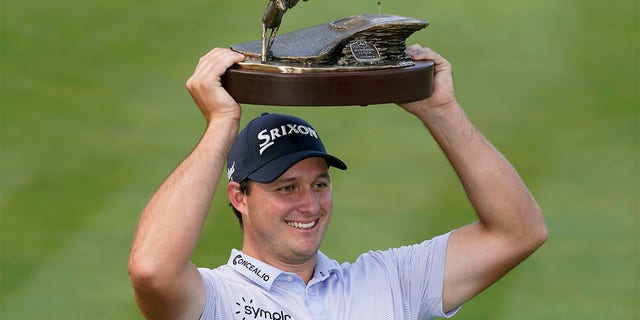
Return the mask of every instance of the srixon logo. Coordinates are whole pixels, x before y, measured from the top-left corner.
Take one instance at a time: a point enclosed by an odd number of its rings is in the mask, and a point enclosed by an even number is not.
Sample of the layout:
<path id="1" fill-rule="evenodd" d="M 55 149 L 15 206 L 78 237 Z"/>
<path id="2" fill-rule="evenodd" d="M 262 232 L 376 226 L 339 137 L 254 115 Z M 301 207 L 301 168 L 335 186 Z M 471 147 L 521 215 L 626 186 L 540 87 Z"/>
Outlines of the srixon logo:
<path id="1" fill-rule="evenodd" d="M 279 311 L 267 310 L 261 307 L 253 306 L 253 299 L 250 299 L 247 303 L 247 300 L 242 296 L 242 303 L 236 301 L 236 304 L 240 309 L 234 313 L 239 316 L 242 316 L 242 320 L 258 319 L 279 320 L 290 320 L 292 319 L 291 315 L 285 313 L 281 310 Z"/>
<path id="2" fill-rule="evenodd" d="M 316 139 L 319 139 L 317 132 L 312 128 L 307 126 L 296 124 L 287 124 L 279 127 L 273 128 L 269 130 L 265 129 L 258 133 L 258 140 L 260 140 L 259 149 L 260 147 L 259 154 L 261 155 L 271 146 L 275 144 L 276 140 L 282 137 L 293 134 L 307 135 Z"/>

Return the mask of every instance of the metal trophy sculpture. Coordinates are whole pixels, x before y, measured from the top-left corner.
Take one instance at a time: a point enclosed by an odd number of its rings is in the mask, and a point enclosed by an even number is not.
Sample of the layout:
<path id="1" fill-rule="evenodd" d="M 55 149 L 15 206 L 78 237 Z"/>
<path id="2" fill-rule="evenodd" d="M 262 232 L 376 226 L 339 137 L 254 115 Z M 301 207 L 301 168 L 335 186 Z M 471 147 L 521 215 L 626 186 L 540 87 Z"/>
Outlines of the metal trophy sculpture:
<path id="1" fill-rule="evenodd" d="M 431 96 L 434 64 L 430 61 L 414 62 L 405 52 L 406 38 L 415 32 L 428 26 L 428 21 L 392 15 L 366 14 L 352 16 L 281 35 L 276 36 L 284 14 L 300 0 L 270 0 L 262 20 L 262 40 L 231 45 L 231 49 L 244 54 L 245 60 L 227 71 L 222 80 L 223 85 L 238 103 L 290 106 L 337 106 L 360 105 L 415 101 Z"/>
<path id="2" fill-rule="evenodd" d="M 297 4 L 300 0 L 270 0 L 263 15 L 262 22 L 262 40 L 261 61 L 266 62 L 268 54 L 273 43 L 283 17 L 287 10 L 290 9 Z M 270 29 L 270 34 L 268 38 L 266 36 L 267 29 Z M 307 1 L 309 0 L 302 0 Z"/>

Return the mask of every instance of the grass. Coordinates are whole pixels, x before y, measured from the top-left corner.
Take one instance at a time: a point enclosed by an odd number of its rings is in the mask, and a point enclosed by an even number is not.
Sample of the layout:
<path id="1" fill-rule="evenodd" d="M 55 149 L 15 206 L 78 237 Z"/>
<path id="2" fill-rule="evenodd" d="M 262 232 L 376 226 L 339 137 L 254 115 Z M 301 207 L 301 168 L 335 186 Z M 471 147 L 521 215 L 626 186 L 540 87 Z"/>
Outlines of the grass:
<path id="1" fill-rule="evenodd" d="M 258 39 L 259 19 L 265 4 L 246 0 L 221 3 L 199 0 L 157 1 L 152 4 L 126 1 L 57 2 L 5 0 L 1 6 L 0 181 L 0 319 L 139 319 L 126 271 L 129 246 L 140 211 L 157 186 L 194 145 L 205 125 L 183 85 L 199 58 L 212 47 Z M 463 307 L 456 319 L 580 319 L 589 318 L 634 319 L 638 318 L 640 248 L 639 229 L 639 24 L 638 2 L 628 0 L 605 3 L 593 0 L 514 2 L 442 2 L 406 1 L 383 2 L 382 12 L 429 19 L 432 25 L 408 39 L 435 48 L 454 64 L 458 98 L 476 124 L 519 170 L 543 209 L 551 233 L 548 243 L 505 278 Z M 434 143 L 414 119 L 390 104 L 363 108 L 281 108 L 245 105 L 245 121 L 264 111 L 293 113 L 309 119 L 317 127 L 329 149 L 349 163 L 348 172 L 334 172 L 335 216 L 322 250 L 337 260 L 353 260 L 360 252 L 417 242 L 471 221 L 474 216 L 454 175 Z M 226 262 L 229 250 L 240 245 L 239 230 L 223 196 L 217 197 L 193 260 L 200 266 L 215 266 Z M 286 14 L 282 33 L 358 13 L 378 12 L 374 1 L 304 1 Z"/>

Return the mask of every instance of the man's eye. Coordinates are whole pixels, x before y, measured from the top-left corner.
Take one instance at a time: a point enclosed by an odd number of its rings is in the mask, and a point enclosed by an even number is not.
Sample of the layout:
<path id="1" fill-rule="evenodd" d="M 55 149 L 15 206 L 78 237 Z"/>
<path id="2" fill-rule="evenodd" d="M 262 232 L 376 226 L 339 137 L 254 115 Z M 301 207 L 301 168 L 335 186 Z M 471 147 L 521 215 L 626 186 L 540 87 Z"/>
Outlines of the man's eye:
<path id="1" fill-rule="evenodd" d="M 284 186 L 278 189 L 280 191 L 291 191 L 295 188 L 292 186 Z"/>
<path id="2" fill-rule="evenodd" d="M 329 186 L 328 183 L 323 182 L 321 183 L 317 183 L 315 186 L 315 187 L 320 189 L 327 188 Z"/>

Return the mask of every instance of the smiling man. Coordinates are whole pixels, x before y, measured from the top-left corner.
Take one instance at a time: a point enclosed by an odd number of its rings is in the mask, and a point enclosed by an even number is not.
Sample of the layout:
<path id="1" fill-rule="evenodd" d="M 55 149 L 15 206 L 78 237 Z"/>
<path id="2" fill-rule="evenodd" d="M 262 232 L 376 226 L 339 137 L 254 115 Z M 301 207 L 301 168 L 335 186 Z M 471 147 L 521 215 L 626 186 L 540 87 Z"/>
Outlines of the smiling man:
<path id="1" fill-rule="evenodd" d="M 232 205 L 243 227 L 243 252 L 252 257 L 286 271 L 289 265 L 312 264 L 304 268 L 306 281 L 310 279 L 316 254 L 329 224 L 333 206 L 329 165 L 343 170 L 347 168 L 341 160 L 327 153 L 316 131 L 304 120 L 292 116 L 266 113 L 252 121 L 240 133 L 230 151 L 227 163 L 227 174 L 229 181 L 227 192 Z"/>
<path id="2" fill-rule="evenodd" d="M 399 105 L 402 109 L 416 116 L 436 140 L 457 174 L 475 211 L 478 221 L 416 244 L 363 254 L 353 263 L 337 263 L 318 250 L 331 220 L 333 208 L 330 167 L 346 170 L 345 162 L 327 153 L 318 133 L 307 121 L 289 115 L 265 114 L 252 120 L 238 133 L 242 110 L 219 82 L 228 67 L 244 59 L 244 55 L 225 49 L 214 49 L 201 58 L 186 86 L 207 121 L 207 127 L 197 146 L 163 183 L 143 210 L 133 244 L 129 264 L 129 272 L 140 310 L 148 319 L 262 319 L 283 320 L 306 319 L 428 319 L 453 316 L 460 306 L 496 281 L 536 250 L 546 239 L 546 228 L 540 209 L 513 167 L 480 133 L 469 120 L 455 98 L 450 64 L 433 50 L 415 45 L 406 51 L 415 60 L 433 60 L 435 65 L 433 96 L 423 100 Z M 213 269 L 196 267 L 190 261 L 226 162 L 227 196 L 242 227 L 243 241 L 241 250 L 232 249 L 227 264 Z"/>

